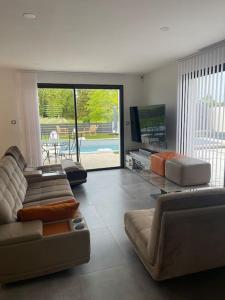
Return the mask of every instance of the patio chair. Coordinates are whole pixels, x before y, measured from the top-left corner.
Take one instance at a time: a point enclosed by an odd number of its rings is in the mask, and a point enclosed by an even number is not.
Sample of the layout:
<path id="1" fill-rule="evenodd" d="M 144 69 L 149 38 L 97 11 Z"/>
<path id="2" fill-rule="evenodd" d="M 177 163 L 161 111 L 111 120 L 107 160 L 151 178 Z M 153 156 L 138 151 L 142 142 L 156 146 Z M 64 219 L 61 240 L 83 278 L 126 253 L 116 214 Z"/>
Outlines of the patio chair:
<path id="1" fill-rule="evenodd" d="M 62 160 L 62 157 L 66 157 L 68 155 L 71 159 L 72 157 L 72 155 L 77 154 L 76 149 L 76 142 L 74 139 L 73 141 L 63 142 L 65 143 L 60 143 L 58 151 L 58 155 L 61 157 Z"/>
<path id="2" fill-rule="evenodd" d="M 53 130 L 55 131 L 51 131 L 49 137 L 49 141 L 52 142 L 56 142 L 58 139 L 58 135 L 57 131 Z"/>
<path id="3" fill-rule="evenodd" d="M 50 164 L 50 152 L 42 143 L 41 148 L 42 154 L 43 164 L 45 164 L 45 161 L 48 161 L 48 164 Z"/>
<path id="4" fill-rule="evenodd" d="M 58 132 L 59 137 L 62 136 L 68 136 L 69 134 L 69 129 L 67 127 L 63 127 L 65 128 L 59 126 L 58 124 L 56 127 L 57 134 Z"/>
<path id="5" fill-rule="evenodd" d="M 90 135 L 96 135 L 97 130 L 98 126 L 98 125 L 93 124 L 91 125 L 90 126 L 88 132 Z"/>

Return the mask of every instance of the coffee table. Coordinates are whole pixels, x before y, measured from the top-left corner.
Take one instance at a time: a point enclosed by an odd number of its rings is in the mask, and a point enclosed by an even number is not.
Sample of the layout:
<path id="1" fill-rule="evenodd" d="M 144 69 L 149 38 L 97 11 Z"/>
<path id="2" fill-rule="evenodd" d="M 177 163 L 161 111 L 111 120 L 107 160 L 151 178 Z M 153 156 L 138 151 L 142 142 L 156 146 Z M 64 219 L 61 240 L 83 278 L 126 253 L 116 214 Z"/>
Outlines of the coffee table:
<path id="1" fill-rule="evenodd" d="M 214 187 L 209 184 L 200 185 L 192 186 L 187 186 L 183 187 L 176 184 L 169 180 L 164 177 L 158 175 L 153 172 L 145 170 L 137 169 L 133 169 L 134 172 L 140 176 L 145 180 L 156 187 L 160 190 L 161 194 L 165 194 L 178 192 L 187 191 L 192 191 L 202 189 L 207 189 L 212 188 Z M 153 194 L 154 197 L 159 196 L 159 194 Z"/>

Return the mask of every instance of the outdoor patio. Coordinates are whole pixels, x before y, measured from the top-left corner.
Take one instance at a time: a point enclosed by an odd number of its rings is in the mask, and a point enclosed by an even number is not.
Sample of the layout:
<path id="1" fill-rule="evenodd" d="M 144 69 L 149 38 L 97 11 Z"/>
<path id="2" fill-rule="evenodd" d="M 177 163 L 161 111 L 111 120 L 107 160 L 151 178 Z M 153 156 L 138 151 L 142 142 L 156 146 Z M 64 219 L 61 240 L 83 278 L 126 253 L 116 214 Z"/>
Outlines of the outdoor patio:
<path id="1" fill-rule="evenodd" d="M 118 167 L 120 164 L 120 157 L 119 153 L 111 153 L 107 152 L 105 153 L 91 153 L 81 154 L 80 157 L 80 161 L 85 169 L 89 169 L 106 168 L 110 166 L 111 167 Z M 50 164 L 59 163 L 61 163 L 60 162 L 59 158 L 56 162 L 54 157 L 51 157 L 50 160 Z M 75 161 L 76 161 L 76 155 L 71 155 L 69 158 Z"/>
<path id="2" fill-rule="evenodd" d="M 79 131 L 76 133 L 73 126 L 69 124 L 52 124 L 50 125 L 41 125 L 42 160 L 44 165 L 58 163 L 65 158 L 77 161 L 77 150 L 78 150 L 79 160 L 86 169 L 108 168 L 120 166 L 120 144 L 119 135 L 112 132 L 111 124 L 91 124 L 88 126 L 84 124 L 79 126 Z M 78 136 L 78 142 L 76 142 L 76 136 Z"/>

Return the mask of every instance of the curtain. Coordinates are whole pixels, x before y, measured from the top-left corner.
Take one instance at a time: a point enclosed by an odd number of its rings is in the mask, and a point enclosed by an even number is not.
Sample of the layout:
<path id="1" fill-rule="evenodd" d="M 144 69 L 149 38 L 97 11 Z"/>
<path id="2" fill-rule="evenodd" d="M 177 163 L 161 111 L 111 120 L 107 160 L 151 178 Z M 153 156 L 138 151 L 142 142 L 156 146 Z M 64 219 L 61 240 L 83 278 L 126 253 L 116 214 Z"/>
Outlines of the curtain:
<path id="1" fill-rule="evenodd" d="M 177 120 L 177 151 L 183 154 L 205 160 L 210 162 L 212 167 L 212 181 L 214 185 L 222 186 L 224 178 L 225 150 L 225 42 L 221 43 L 203 50 L 192 56 L 179 61 L 178 66 L 178 87 Z"/>
<path id="2" fill-rule="evenodd" d="M 39 114 L 38 97 L 37 78 L 36 73 L 30 72 L 18 72 L 17 80 L 18 88 L 19 106 L 21 126 L 21 135 L 23 148 L 23 153 L 28 164 L 28 166 L 37 166 L 42 164 L 41 153 L 40 125 L 39 122 Z"/>

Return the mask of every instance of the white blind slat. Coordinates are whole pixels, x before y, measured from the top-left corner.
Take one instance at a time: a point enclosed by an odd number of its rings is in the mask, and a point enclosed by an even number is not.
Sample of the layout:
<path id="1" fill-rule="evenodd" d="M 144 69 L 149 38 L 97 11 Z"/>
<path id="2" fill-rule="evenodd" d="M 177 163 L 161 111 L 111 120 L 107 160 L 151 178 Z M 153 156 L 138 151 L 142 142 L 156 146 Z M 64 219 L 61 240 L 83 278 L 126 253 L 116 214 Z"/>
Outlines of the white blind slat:
<path id="1" fill-rule="evenodd" d="M 224 178 L 225 152 L 225 77 L 224 73 L 225 59 L 225 44 L 223 43 L 206 49 L 195 55 L 179 62 L 178 70 L 177 111 L 177 151 L 185 155 L 202 159 L 210 162 L 212 167 L 212 181 L 216 184 L 222 185 Z"/>

